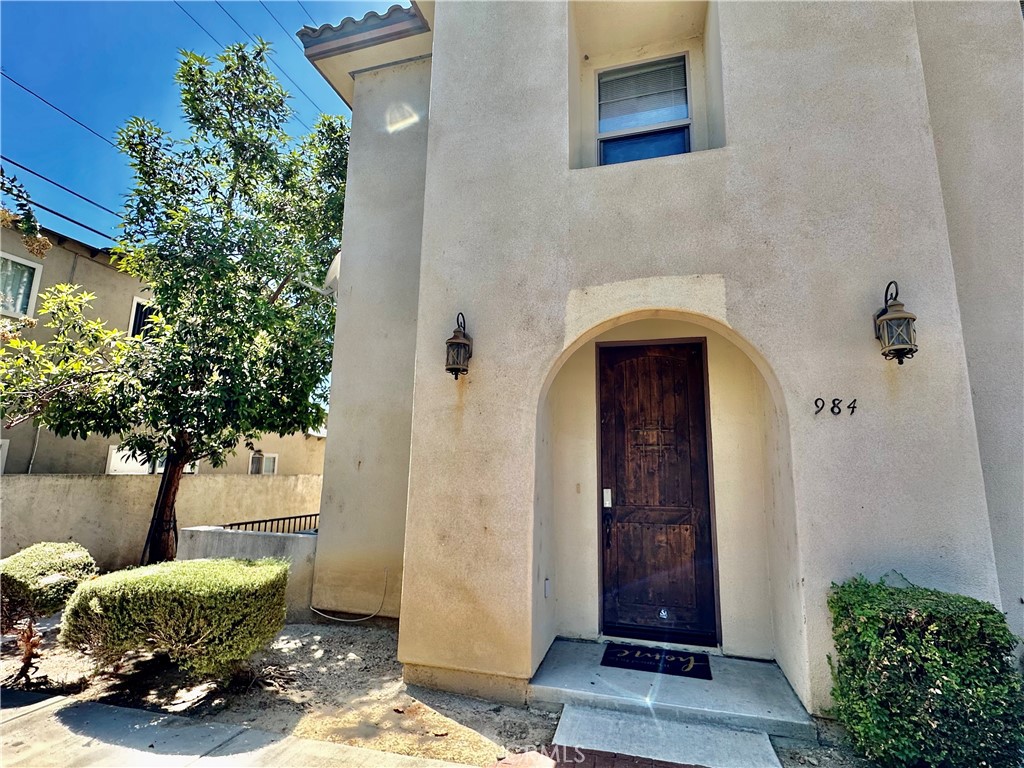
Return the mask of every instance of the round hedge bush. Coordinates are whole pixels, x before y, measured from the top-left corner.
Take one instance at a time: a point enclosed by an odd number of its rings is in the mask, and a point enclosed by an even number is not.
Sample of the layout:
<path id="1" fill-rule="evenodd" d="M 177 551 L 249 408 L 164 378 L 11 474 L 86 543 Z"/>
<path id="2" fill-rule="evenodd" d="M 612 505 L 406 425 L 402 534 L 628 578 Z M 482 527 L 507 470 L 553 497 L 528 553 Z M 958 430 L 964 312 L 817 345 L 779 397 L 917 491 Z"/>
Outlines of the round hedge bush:
<path id="1" fill-rule="evenodd" d="M 196 675 L 228 675 L 258 650 L 266 646 L 284 626 L 286 608 L 285 597 L 288 569 L 287 561 L 275 559 L 250 560 L 212 559 L 176 561 L 111 573 L 81 585 L 68 602 L 61 627 L 60 643 L 89 652 L 100 664 L 112 664 L 133 650 L 166 651 L 175 662 Z"/>
<path id="2" fill-rule="evenodd" d="M 887 768 L 1019 768 L 1024 762 L 1024 684 L 1011 654 L 1018 640 L 1009 630 L 1005 616 L 991 604 L 965 596 L 912 586 L 896 587 L 858 577 L 833 587 L 828 600 L 833 619 L 836 658 L 832 660 L 834 713 L 863 755 Z"/>
<path id="3" fill-rule="evenodd" d="M 50 615 L 60 610 L 81 582 L 94 576 L 97 572 L 96 562 L 85 548 L 75 542 L 44 542 L 30 546 L 11 556 L 0 561 L 0 623 L 4 634 L 9 633 L 21 621 Z"/>

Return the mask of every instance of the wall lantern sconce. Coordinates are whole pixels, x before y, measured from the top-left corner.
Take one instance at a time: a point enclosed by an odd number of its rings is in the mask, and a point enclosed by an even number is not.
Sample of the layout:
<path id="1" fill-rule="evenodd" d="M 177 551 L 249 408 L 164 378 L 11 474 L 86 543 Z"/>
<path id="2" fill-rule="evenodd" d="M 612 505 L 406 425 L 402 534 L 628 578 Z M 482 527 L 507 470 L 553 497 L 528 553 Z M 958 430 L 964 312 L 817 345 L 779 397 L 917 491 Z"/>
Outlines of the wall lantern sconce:
<path id="1" fill-rule="evenodd" d="M 898 301 L 898 283 L 892 280 L 886 287 L 884 301 L 886 305 L 875 314 L 875 336 L 880 341 L 883 358 L 896 359 L 899 365 L 903 365 L 904 359 L 912 358 L 917 351 L 915 323 L 916 316 L 906 311 L 903 304 Z"/>
<path id="2" fill-rule="evenodd" d="M 456 382 L 460 376 L 468 373 L 468 362 L 472 355 L 472 339 L 466 332 L 465 316 L 460 312 L 457 316 L 457 326 L 454 330 L 452 337 L 446 341 L 446 371 L 454 376 Z"/>

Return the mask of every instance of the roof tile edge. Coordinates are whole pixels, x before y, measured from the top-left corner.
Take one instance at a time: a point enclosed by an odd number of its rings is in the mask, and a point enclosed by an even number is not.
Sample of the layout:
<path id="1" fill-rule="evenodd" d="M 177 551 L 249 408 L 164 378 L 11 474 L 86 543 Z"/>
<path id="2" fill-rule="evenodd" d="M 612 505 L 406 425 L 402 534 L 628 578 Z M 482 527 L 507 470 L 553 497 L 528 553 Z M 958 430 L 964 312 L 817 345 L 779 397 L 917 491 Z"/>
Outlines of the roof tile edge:
<path id="1" fill-rule="evenodd" d="M 368 47 L 384 41 L 396 39 L 396 35 L 403 37 L 430 31 L 429 25 L 414 2 L 408 8 L 395 3 L 383 15 L 371 10 L 358 20 L 348 16 L 336 25 L 324 24 L 317 28 L 305 26 L 296 33 L 302 43 L 308 58 L 317 58 L 359 48 Z M 400 25 L 404 28 L 400 31 L 394 28 Z"/>

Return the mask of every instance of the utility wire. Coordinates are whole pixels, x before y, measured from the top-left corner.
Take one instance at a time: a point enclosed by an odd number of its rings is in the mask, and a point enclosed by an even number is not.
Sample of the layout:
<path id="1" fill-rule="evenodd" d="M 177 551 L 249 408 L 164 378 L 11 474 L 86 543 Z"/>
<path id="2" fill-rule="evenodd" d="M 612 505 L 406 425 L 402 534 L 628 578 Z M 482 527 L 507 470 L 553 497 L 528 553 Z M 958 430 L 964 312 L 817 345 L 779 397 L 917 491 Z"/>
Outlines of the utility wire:
<path id="1" fill-rule="evenodd" d="M 218 41 L 192 14 L 188 12 L 178 0 L 174 0 L 174 4 L 187 16 L 203 31 L 204 31 L 211 40 L 222 50 L 225 46 Z"/>
<path id="2" fill-rule="evenodd" d="M 10 164 L 43 180 L 84 201 L 102 210 L 120 218 L 120 214 L 61 184 L 40 173 L 33 170 L 13 160 L 6 156 L 0 155 L 0 160 Z"/>
<path id="3" fill-rule="evenodd" d="M 269 60 L 298 90 L 313 106 L 318 112 L 323 113 L 324 111 L 279 64 L 278 65 L 271 57 Z M 255 43 L 257 43 L 257 39 L 247 32 L 245 29 L 225 7 L 219 0 L 215 0 L 215 4 L 234 22 L 237 27 Z M 307 130 L 312 130 L 307 126 Z"/>
<path id="4" fill-rule="evenodd" d="M 282 23 L 263 0 L 259 0 L 260 4 L 274 20 L 279 27 L 300 51 L 304 53 L 304 49 L 292 33 L 287 30 Z"/>
<path id="5" fill-rule="evenodd" d="M 297 0 L 298 4 L 303 10 L 314 26 L 318 26 L 316 22 L 306 7 L 301 1 L 302 0 Z"/>
<path id="6" fill-rule="evenodd" d="M 116 243 L 117 239 L 103 232 L 39 203 L 24 195 L 17 194 L 13 194 L 14 197 L 21 199 L 33 206 L 47 212 L 59 217 L 80 227 Z"/>
<path id="7" fill-rule="evenodd" d="M 226 47 L 211 34 L 208 29 L 199 22 L 193 15 L 188 12 L 178 0 L 174 0 L 174 4 L 184 13 L 203 31 L 207 34 L 207 35 L 219 48 L 223 49 Z M 254 38 L 246 32 L 230 14 L 221 6 L 221 8 L 242 31 L 242 32 L 248 36 L 255 42 L 256 42 Z M 297 114 L 293 116 L 306 130 L 312 132 L 312 130 Z M 268 59 L 273 63 L 277 66 L 275 62 L 274 63 L 272 59 Z M 319 106 L 317 108 L 314 102 L 314 106 L 319 110 Z M 220 4 L 218 1 L 218 7 Z M 288 75 L 284 73 L 286 76 Z M 296 86 L 298 88 L 297 83 Z"/>
<path id="8" fill-rule="evenodd" d="M 112 147 L 118 149 L 115 143 L 92 128 L 55 105 L 37 93 L 15 79 L 5 72 L 0 72 L 3 76 L 17 86 L 35 97 L 51 108 L 60 113 L 78 125 L 104 141 Z"/>

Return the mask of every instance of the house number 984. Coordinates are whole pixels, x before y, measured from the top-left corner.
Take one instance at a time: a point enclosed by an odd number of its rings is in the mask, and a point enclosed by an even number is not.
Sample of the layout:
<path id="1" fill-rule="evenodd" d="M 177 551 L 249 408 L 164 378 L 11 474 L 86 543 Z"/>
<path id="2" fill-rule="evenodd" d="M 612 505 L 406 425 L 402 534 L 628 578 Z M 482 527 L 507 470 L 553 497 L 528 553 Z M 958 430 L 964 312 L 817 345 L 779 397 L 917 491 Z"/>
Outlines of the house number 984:
<path id="1" fill-rule="evenodd" d="M 836 415 L 841 415 L 843 407 L 843 400 L 838 398 L 831 399 L 831 405 L 828 409 L 831 414 Z M 815 415 L 819 414 L 826 408 L 827 404 L 825 400 L 819 397 L 815 399 L 814 403 L 816 408 Z M 845 406 L 851 415 L 856 411 L 857 405 L 856 397 Z"/>

